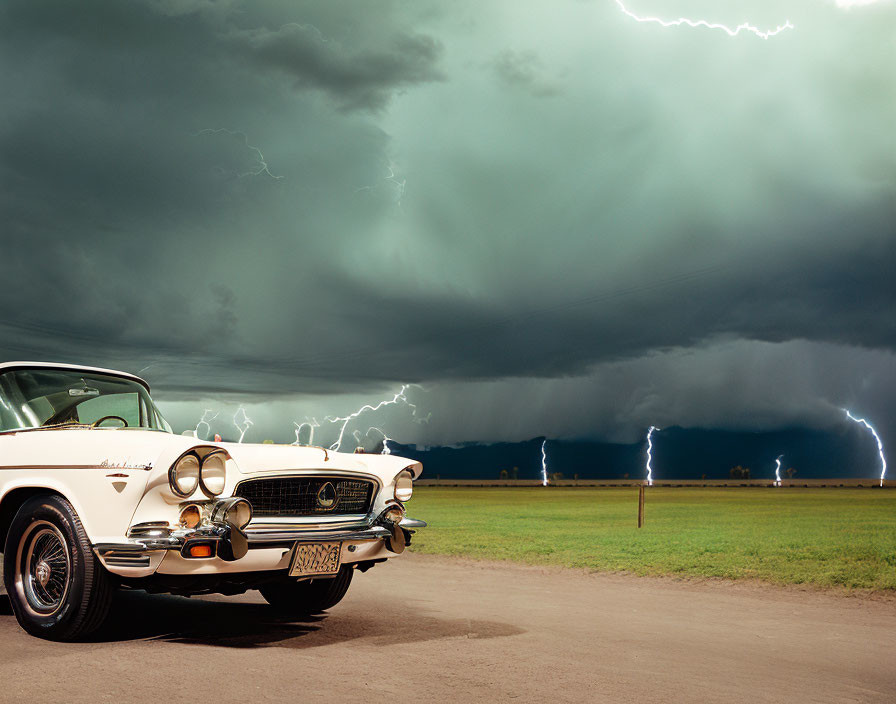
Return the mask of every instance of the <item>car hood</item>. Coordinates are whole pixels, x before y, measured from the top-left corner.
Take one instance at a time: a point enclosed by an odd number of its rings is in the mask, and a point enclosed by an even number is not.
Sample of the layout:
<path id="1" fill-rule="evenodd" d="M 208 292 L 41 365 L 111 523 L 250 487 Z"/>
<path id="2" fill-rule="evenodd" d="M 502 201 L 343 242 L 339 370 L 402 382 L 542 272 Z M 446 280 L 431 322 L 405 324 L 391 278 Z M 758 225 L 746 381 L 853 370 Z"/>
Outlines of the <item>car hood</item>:
<path id="1" fill-rule="evenodd" d="M 336 470 L 374 474 L 385 484 L 389 483 L 399 472 L 406 468 L 410 469 L 416 478 L 422 471 L 422 465 L 418 462 L 395 455 L 360 454 L 335 452 L 319 447 L 267 444 L 248 444 L 222 442 L 199 444 L 221 447 L 227 451 L 242 473 L 249 474 L 261 472 L 306 470 L 323 472 Z"/>
<path id="2" fill-rule="evenodd" d="M 409 468 L 417 478 L 423 469 L 421 463 L 394 455 L 351 454 L 329 451 L 319 447 L 203 441 L 192 437 L 147 430 L 111 428 L 59 428 L 55 429 L 39 429 L 15 433 L 15 457 L 5 456 L 4 464 L 55 466 L 89 466 L 123 470 L 151 470 L 153 474 L 167 472 L 172 463 L 182 454 L 195 447 L 216 447 L 224 449 L 230 456 L 241 474 L 284 471 L 320 472 L 335 471 L 373 474 L 387 485 L 402 469 Z"/>

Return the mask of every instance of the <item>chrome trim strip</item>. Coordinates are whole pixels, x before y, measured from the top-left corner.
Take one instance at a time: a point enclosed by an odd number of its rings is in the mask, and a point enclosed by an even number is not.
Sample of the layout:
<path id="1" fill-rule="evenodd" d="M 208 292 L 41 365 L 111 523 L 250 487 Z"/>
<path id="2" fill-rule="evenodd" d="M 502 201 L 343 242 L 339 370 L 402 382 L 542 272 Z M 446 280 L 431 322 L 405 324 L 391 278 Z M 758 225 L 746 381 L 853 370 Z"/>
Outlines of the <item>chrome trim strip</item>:
<path id="1" fill-rule="evenodd" d="M 0 471 L 5 470 L 52 470 L 57 469 L 68 470 L 89 469 L 118 470 L 151 471 L 152 465 L 146 466 L 120 467 L 108 465 L 96 464 L 81 465 L 75 464 L 70 464 L 66 465 L 60 464 L 52 465 L 6 465 L 0 466 Z"/>
<path id="2" fill-rule="evenodd" d="M 294 517 L 282 516 L 258 517 L 254 516 L 248 527 L 254 529 L 312 530 L 316 528 L 331 530 L 342 528 L 353 528 L 364 527 L 371 524 L 371 514 L 344 514 L 340 515 L 329 515 Z"/>
<path id="3" fill-rule="evenodd" d="M 243 478 L 234 487 L 232 495 L 236 495 L 236 490 L 242 483 L 256 479 L 285 478 L 326 478 L 335 476 L 343 478 L 370 480 L 375 484 L 376 490 L 374 497 L 383 488 L 383 484 L 376 475 L 354 470 L 328 470 L 324 468 L 310 468 L 305 470 L 297 469 L 271 470 L 254 473 L 243 473 Z"/>
<path id="4" fill-rule="evenodd" d="M 169 538 L 165 539 L 147 539 L 125 543 L 98 543 L 93 546 L 94 551 L 101 557 L 110 552 L 118 552 L 135 554 L 137 555 L 157 550 L 178 549 L 177 543 L 181 542 L 174 538 Z"/>
<path id="5" fill-rule="evenodd" d="M 381 526 L 372 526 L 368 528 L 351 531 L 285 531 L 257 533 L 251 530 L 245 531 L 251 545 L 262 545 L 266 543 L 290 541 L 303 542 L 340 541 L 351 541 L 374 540 L 382 539 L 391 535 L 387 529 Z"/>
<path id="6" fill-rule="evenodd" d="M 0 466 L 0 470 L 41 470 L 64 469 L 103 469 L 108 471 L 110 469 L 121 469 L 117 467 L 104 466 L 96 464 L 82 465 L 71 464 L 69 465 L 8 465 Z M 128 469 L 141 470 L 147 469 L 143 467 L 126 468 Z"/>
<path id="7" fill-rule="evenodd" d="M 121 554 L 113 552 L 108 552 L 103 555 L 103 561 L 108 565 L 122 567 L 150 567 L 150 559 L 149 555 L 139 553 L 129 554 Z"/>

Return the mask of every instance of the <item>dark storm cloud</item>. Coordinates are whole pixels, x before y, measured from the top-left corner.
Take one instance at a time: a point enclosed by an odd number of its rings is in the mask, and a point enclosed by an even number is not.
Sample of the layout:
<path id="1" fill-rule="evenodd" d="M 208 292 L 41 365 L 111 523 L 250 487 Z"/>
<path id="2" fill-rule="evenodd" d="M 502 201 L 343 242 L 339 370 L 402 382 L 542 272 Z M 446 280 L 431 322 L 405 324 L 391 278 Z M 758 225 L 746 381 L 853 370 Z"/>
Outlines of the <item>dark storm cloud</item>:
<path id="1" fill-rule="evenodd" d="M 427 36 L 403 34 L 395 36 L 386 47 L 360 51 L 349 56 L 343 47 L 325 39 L 316 27 L 297 24 L 287 24 L 274 31 L 259 29 L 236 32 L 229 36 L 230 41 L 252 61 L 280 69 L 295 79 L 298 86 L 317 88 L 331 94 L 344 109 L 382 109 L 397 89 L 444 78 L 436 67 L 442 50 L 439 43 Z"/>
<path id="2" fill-rule="evenodd" d="M 428 441 L 600 434 L 627 437 L 649 422 L 745 427 L 832 423 L 842 404 L 853 402 L 894 417 L 887 398 L 896 344 L 894 224 L 896 220 L 896 106 L 888 89 L 894 49 L 886 30 L 889 7 L 850 11 L 848 27 L 835 7 L 787 8 L 797 29 L 770 40 L 635 24 L 608 3 L 531 4 L 296 2 L 6 3 L 0 11 L 1 92 L 0 156 L 3 280 L 0 357 L 66 360 L 141 370 L 185 419 L 196 410 L 186 395 L 260 401 L 280 396 L 266 416 L 314 414 L 299 392 L 342 413 L 367 393 L 386 393 L 396 381 L 426 381 L 435 415 L 430 425 L 404 429 Z M 748 10 L 776 20 L 779 4 L 753 3 Z"/>

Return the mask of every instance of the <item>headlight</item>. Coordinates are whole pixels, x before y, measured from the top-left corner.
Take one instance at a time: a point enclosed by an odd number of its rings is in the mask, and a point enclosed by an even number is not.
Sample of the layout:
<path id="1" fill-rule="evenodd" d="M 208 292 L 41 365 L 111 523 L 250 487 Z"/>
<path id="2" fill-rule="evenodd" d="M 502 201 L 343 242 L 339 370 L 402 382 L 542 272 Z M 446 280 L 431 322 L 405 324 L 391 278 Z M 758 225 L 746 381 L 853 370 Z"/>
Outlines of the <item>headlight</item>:
<path id="1" fill-rule="evenodd" d="M 177 495 L 183 498 L 189 497 L 196 489 L 199 483 L 200 469 L 200 461 L 198 456 L 194 453 L 190 452 L 181 457 L 169 470 L 169 484 L 173 492 Z"/>
<path id="2" fill-rule="evenodd" d="M 201 463 L 199 479 L 203 493 L 210 497 L 218 496 L 223 492 L 226 480 L 226 458 L 223 452 L 214 452 L 204 457 Z"/>
<path id="3" fill-rule="evenodd" d="M 413 476 L 410 471 L 404 469 L 396 478 L 394 495 L 396 500 L 403 502 L 407 501 L 411 498 L 413 491 Z"/>

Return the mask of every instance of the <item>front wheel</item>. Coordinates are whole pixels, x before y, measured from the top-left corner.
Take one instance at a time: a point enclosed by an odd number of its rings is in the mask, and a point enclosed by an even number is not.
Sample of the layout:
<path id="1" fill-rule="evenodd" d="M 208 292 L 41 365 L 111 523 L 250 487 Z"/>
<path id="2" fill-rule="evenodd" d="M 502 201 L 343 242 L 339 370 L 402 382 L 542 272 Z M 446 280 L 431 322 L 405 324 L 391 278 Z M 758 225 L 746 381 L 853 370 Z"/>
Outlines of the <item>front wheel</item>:
<path id="1" fill-rule="evenodd" d="M 291 615 L 308 615 L 326 610 L 337 604 L 345 596 L 353 575 L 353 567 L 349 565 L 341 566 L 339 573 L 334 578 L 318 578 L 308 581 L 297 581 L 293 578 L 286 577 L 262 586 L 259 590 L 266 601 L 279 611 Z"/>
<path id="2" fill-rule="evenodd" d="M 71 640 L 85 636 L 99 627 L 108 613 L 114 586 L 111 578 L 93 553 L 90 543 L 78 517 L 70 503 L 58 495 L 44 495 L 31 498 L 21 507 L 11 523 L 4 550 L 4 583 L 15 615 L 22 628 L 32 635 L 52 640 Z"/>

